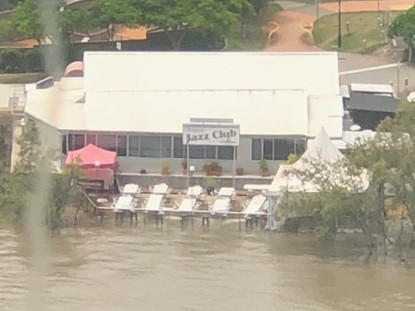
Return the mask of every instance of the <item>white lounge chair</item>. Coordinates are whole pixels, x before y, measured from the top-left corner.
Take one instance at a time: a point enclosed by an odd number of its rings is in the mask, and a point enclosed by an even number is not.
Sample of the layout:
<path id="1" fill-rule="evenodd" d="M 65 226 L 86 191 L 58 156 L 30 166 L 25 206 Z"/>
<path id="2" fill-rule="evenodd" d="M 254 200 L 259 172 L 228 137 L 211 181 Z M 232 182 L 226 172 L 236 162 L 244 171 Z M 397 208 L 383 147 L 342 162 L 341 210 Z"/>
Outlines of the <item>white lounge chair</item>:
<path id="1" fill-rule="evenodd" d="M 158 212 L 162 210 L 162 203 L 164 196 L 164 194 L 151 194 L 146 202 L 144 210 L 148 212 Z"/>
<path id="2" fill-rule="evenodd" d="M 203 188 L 201 186 L 197 185 L 190 187 L 187 190 L 186 195 L 188 196 L 192 196 L 196 197 L 200 196 L 203 192 Z"/>
<path id="3" fill-rule="evenodd" d="M 169 189 L 169 186 L 167 184 L 163 183 L 155 185 L 154 185 L 151 190 L 152 193 L 155 194 L 164 194 L 168 193 Z"/>
<path id="4" fill-rule="evenodd" d="M 123 188 L 121 192 L 123 194 L 137 195 L 141 191 L 140 186 L 136 184 L 130 183 L 131 184 L 126 184 Z"/>
<path id="5" fill-rule="evenodd" d="M 217 198 L 215 200 L 213 205 L 210 210 L 212 214 L 221 213 L 225 214 L 230 210 L 231 206 L 231 201 L 233 197 L 235 194 L 235 189 L 232 187 L 223 187 L 221 188 L 220 188 L 217 194 Z"/>
<path id="6" fill-rule="evenodd" d="M 220 197 L 215 200 L 213 205 L 211 208 L 211 212 L 212 214 L 221 213 L 225 213 L 229 211 L 231 206 L 231 201 L 230 197 Z"/>
<path id="7" fill-rule="evenodd" d="M 220 188 L 217 194 L 217 196 L 223 196 L 232 197 L 235 193 L 235 189 L 232 187 L 223 187 L 221 188 Z"/>
<path id="8" fill-rule="evenodd" d="M 113 209 L 115 211 L 133 210 L 135 206 L 133 197 L 128 195 L 123 195 L 118 198 Z"/>
<path id="9" fill-rule="evenodd" d="M 190 213 L 194 211 L 197 207 L 199 204 L 197 200 L 198 199 L 193 198 L 185 197 L 181 202 L 178 208 L 178 212 L 183 213 Z"/>
<path id="10" fill-rule="evenodd" d="M 256 195 L 251 199 L 246 207 L 243 211 L 243 213 L 247 216 L 259 215 L 263 209 L 266 201 L 266 197 L 264 195 L 260 194 L 261 195 Z"/>

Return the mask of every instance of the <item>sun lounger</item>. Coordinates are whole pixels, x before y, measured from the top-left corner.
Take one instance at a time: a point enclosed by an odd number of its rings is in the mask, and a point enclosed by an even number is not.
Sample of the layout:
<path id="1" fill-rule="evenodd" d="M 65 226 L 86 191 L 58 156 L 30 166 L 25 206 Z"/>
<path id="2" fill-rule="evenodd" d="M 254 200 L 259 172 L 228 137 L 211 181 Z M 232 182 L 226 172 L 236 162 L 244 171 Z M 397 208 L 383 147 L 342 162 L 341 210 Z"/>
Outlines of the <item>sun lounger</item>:
<path id="1" fill-rule="evenodd" d="M 113 206 L 114 211 L 132 210 L 135 206 L 133 197 L 128 195 L 122 195 L 124 196 L 120 196 L 116 202 L 114 208 Z"/>
<path id="2" fill-rule="evenodd" d="M 155 194 L 166 194 L 168 192 L 169 188 L 169 186 L 167 184 L 163 183 L 162 184 L 158 184 L 153 186 L 151 190 L 152 193 Z"/>
<path id="3" fill-rule="evenodd" d="M 234 195 L 235 193 L 235 189 L 232 187 L 222 187 L 221 189 L 220 187 L 218 194 L 217 192 L 217 196 L 225 196 L 230 197 Z"/>
<path id="4" fill-rule="evenodd" d="M 261 194 L 262 195 L 257 195 L 252 198 L 249 202 L 247 206 L 244 210 L 243 212 L 246 216 L 259 215 L 263 209 L 264 206 L 266 201 L 266 197 L 265 196 Z"/>
<path id="5" fill-rule="evenodd" d="M 231 206 L 231 199 L 228 197 L 220 197 L 215 200 L 213 205 L 211 208 L 211 212 L 212 214 L 221 213 L 225 213 L 229 211 Z"/>
<path id="6" fill-rule="evenodd" d="M 151 194 L 149 197 L 147 202 L 146 203 L 144 210 L 150 212 L 158 212 L 162 210 L 162 203 L 164 196 L 163 194 Z"/>
<path id="7" fill-rule="evenodd" d="M 187 189 L 186 195 L 188 196 L 192 196 L 197 197 L 201 195 L 203 191 L 203 188 L 201 186 L 197 185 L 190 187 Z"/>
<path id="8" fill-rule="evenodd" d="M 220 188 L 217 194 L 217 197 L 214 202 L 212 207 L 211 208 L 211 213 L 214 214 L 218 213 L 222 213 L 226 214 L 230 209 L 231 207 L 231 201 L 233 197 L 235 194 L 235 189 L 232 187 L 223 187 L 221 188 Z"/>
<path id="9" fill-rule="evenodd" d="M 185 197 L 181 202 L 178 208 L 178 212 L 183 213 L 188 213 L 192 212 L 197 208 L 198 204 L 197 200 L 194 198 Z"/>
<path id="10" fill-rule="evenodd" d="M 126 194 L 135 195 L 139 193 L 141 189 L 140 190 L 140 186 L 136 184 L 130 183 L 131 184 L 126 184 L 123 188 L 121 192 L 123 193 L 121 194 Z"/>

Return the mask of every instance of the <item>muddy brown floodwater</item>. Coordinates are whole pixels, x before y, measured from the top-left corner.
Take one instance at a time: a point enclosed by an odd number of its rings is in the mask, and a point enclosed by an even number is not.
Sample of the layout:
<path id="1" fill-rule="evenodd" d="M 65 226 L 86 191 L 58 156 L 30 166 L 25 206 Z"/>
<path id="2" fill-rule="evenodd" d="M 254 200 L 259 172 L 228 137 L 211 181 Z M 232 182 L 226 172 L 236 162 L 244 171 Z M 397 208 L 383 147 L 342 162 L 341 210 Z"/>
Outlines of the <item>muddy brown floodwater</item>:
<path id="1" fill-rule="evenodd" d="M 50 255 L 51 264 L 40 299 L 42 303 L 41 310 L 70 311 L 191 310 L 257 310 L 266 311 L 270 310 L 333 311 L 344 310 L 389 311 L 394 310 L 415 311 L 415 270 L 392 262 L 363 265 L 351 250 L 350 254 L 340 256 L 334 251 L 325 249 L 313 237 L 306 235 L 290 235 L 259 232 L 240 232 L 226 226 L 217 226 L 206 231 L 197 226 L 192 230 L 170 225 L 159 231 L 151 226 L 132 228 L 99 228 L 68 230 L 51 240 Z M 30 264 L 24 235 L 3 229 L 0 234 L 0 311 L 38 310 L 39 306 L 28 305 L 28 283 L 30 271 Z"/>

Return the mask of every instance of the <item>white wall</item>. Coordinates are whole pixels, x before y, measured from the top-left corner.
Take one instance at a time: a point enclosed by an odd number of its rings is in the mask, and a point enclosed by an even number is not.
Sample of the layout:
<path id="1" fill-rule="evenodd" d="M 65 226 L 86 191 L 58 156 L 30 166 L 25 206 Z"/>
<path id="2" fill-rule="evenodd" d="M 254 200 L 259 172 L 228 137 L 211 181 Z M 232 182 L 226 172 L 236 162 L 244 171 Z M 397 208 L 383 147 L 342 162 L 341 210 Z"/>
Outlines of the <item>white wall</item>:
<path id="1" fill-rule="evenodd" d="M 343 133 L 343 113 L 344 115 L 342 99 L 340 96 L 310 96 L 308 104 L 309 109 L 309 113 L 308 117 L 309 119 L 308 136 L 312 137 L 316 136 L 322 127 L 324 127 L 329 137 L 336 138 L 341 138 Z"/>
<path id="2" fill-rule="evenodd" d="M 208 118 L 232 118 L 235 123 L 240 125 L 241 135 L 308 135 L 308 112 L 306 95 L 301 90 L 285 90 L 281 91 L 200 91 L 189 92 L 184 91 L 176 92 L 112 92 L 92 93 L 87 95 L 85 109 L 86 127 L 91 130 L 104 131 L 113 131 L 167 133 L 181 133 L 183 123 L 187 123 L 191 117 Z"/>

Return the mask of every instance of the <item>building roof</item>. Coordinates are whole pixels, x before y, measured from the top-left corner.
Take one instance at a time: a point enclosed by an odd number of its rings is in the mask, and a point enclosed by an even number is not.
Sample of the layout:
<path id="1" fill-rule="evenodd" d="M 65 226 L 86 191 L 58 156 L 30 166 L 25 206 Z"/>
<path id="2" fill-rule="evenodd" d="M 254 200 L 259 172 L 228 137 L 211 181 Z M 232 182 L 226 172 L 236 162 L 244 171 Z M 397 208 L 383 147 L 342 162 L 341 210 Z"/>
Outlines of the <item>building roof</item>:
<path id="1" fill-rule="evenodd" d="M 58 129 L 69 129 L 84 128 L 84 105 L 75 103 L 78 100 L 84 95 L 83 82 L 83 78 L 79 77 L 73 78 L 62 78 L 60 82 L 55 82 L 54 86 L 46 89 L 37 89 L 35 84 L 30 84 L 26 85 L 27 97 L 25 109 L 25 113 L 26 113 Z"/>
<path id="2" fill-rule="evenodd" d="M 339 93 L 338 70 L 337 54 L 333 52 L 283 53 L 259 52 L 85 52 L 84 56 L 85 70 L 85 86 L 87 94 L 94 92 L 112 92 L 186 90 L 262 90 L 277 89 L 281 90 L 302 89 L 308 94 L 322 95 Z"/>
<path id="3" fill-rule="evenodd" d="M 347 102 L 347 108 L 351 110 L 357 110 L 379 112 L 387 112 L 394 113 L 397 109 L 400 103 L 399 99 L 396 98 L 391 95 L 388 96 L 383 94 L 375 94 L 355 92 L 351 92 L 350 98 Z"/>
<path id="4" fill-rule="evenodd" d="M 355 83 L 351 83 L 350 86 L 350 90 L 353 92 L 375 93 L 395 94 L 392 85 L 388 84 L 367 84 Z"/>
<path id="5" fill-rule="evenodd" d="M 331 136 L 341 136 L 343 111 L 339 90 L 336 53 L 236 53 L 214 52 L 207 53 L 155 52 L 86 52 L 84 60 L 84 78 L 64 78 L 52 88 L 42 90 L 30 89 L 26 109 L 27 113 L 61 130 L 160 133 L 182 133 L 182 123 L 189 122 L 189 118 L 230 118 L 240 125 L 242 135 L 315 135 L 321 126 L 325 126 Z M 80 100 L 85 95 L 85 104 Z"/>

